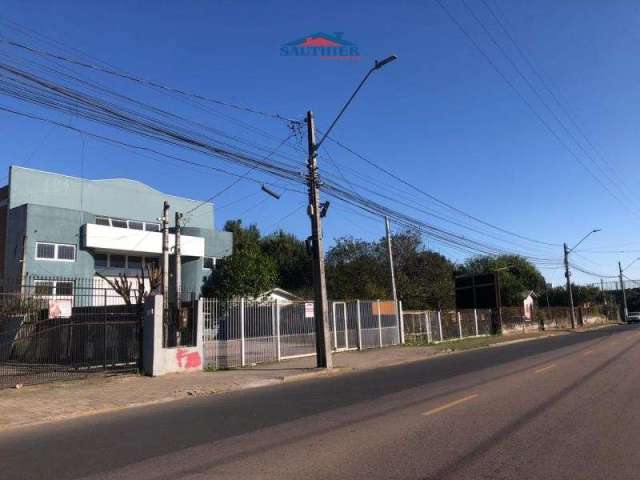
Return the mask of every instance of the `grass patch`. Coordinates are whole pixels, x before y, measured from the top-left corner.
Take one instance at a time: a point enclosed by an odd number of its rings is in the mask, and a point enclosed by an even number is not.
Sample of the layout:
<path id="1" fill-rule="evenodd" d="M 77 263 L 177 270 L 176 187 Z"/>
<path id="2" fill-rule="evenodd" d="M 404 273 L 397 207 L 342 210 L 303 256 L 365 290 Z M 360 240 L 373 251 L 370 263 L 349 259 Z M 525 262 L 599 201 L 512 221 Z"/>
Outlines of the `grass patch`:
<path id="1" fill-rule="evenodd" d="M 461 339 L 457 339 L 449 340 L 437 343 L 428 343 L 426 339 L 408 339 L 405 344 L 407 346 L 426 346 L 443 351 L 459 351 L 477 348 L 486 347 L 490 345 L 516 340 L 522 339 L 539 337 L 540 333 L 535 332 L 531 333 L 510 335 L 496 335 L 477 337 L 472 337 Z"/>

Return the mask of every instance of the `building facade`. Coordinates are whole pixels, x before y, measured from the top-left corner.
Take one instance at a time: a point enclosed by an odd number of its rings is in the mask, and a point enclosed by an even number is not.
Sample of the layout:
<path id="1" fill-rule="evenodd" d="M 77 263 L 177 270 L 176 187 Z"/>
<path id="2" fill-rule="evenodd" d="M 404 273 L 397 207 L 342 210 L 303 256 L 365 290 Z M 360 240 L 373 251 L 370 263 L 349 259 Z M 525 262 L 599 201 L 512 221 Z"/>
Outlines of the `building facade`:
<path id="1" fill-rule="evenodd" d="M 231 233 L 214 230 L 214 209 L 212 204 L 165 194 L 137 181 L 125 179 L 90 180 L 13 166 L 9 170 L 9 184 L 0 189 L 0 231 L 0 268 L 6 283 L 18 281 L 23 278 L 41 279 L 52 294 L 68 293 L 73 284 L 64 279 L 93 279 L 97 282 L 103 281 L 101 275 L 108 278 L 116 278 L 123 273 L 129 278 L 139 275 L 148 263 L 159 264 L 162 251 L 162 237 L 160 220 L 164 201 L 169 201 L 171 276 L 175 260 L 173 253 L 175 241 L 173 222 L 175 211 L 185 214 L 181 231 L 182 275 L 181 291 L 199 293 L 217 259 L 231 254 L 232 246 Z M 51 278 L 63 279 L 58 286 Z"/>

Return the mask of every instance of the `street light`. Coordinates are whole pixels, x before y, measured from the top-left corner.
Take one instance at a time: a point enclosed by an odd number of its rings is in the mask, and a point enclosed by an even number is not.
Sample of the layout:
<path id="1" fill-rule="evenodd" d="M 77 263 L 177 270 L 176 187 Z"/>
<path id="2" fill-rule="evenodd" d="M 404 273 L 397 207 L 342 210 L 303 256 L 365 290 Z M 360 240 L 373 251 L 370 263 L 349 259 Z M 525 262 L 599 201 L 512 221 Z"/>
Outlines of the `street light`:
<path id="1" fill-rule="evenodd" d="M 564 255 L 565 275 L 567 284 L 567 288 L 569 296 L 570 306 L 570 311 L 571 325 L 572 329 L 575 329 L 575 313 L 572 292 L 570 276 L 568 257 L 569 253 L 573 251 L 585 240 L 594 233 L 600 232 L 602 230 L 598 228 L 594 229 L 588 233 L 573 247 L 569 249 L 566 243 L 563 244 L 564 250 Z"/>
<path id="2" fill-rule="evenodd" d="M 311 238 L 313 257 L 313 282 L 314 286 L 316 339 L 317 365 L 320 368 L 332 368 L 330 332 L 324 263 L 323 239 L 321 218 L 324 209 L 325 215 L 328 203 L 324 208 L 320 201 L 319 189 L 320 183 L 317 165 L 317 156 L 320 147 L 371 74 L 397 58 L 394 54 L 380 61 L 375 61 L 374 66 L 370 69 L 323 135 L 319 142 L 316 142 L 314 120 L 312 111 L 307 111 L 308 149 L 308 179 L 307 177 L 309 197 L 308 214 L 311 221 Z"/>

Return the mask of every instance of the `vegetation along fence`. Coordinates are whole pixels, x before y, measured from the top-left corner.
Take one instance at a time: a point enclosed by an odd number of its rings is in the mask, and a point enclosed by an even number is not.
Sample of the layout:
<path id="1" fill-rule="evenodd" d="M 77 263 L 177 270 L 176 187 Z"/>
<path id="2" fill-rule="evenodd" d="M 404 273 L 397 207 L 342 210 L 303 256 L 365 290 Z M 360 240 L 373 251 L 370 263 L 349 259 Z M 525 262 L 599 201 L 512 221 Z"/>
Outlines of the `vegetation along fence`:
<path id="1" fill-rule="evenodd" d="M 203 299 L 204 329 L 204 346 L 205 366 L 212 368 L 226 368 L 243 366 L 298 357 L 316 355 L 314 302 L 258 302 L 244 299 L 227 301 L 212 299 Z M 329 318 L 333 351 L 374 348 L 400 344 L 400 336 L 395 304 L 391 301 L 335 301 L 329 302 Z"/>
<path id="2" fill-rule="evenodd" d="M 492 316 L 499 313 L 491 310 L 470 309 L 457 311 L 404 311 L 402 315 L 405 339 L 409 342 L 436 342 L 466 338 L 491 334 Z M 500 317 L 496 319 L 499 325 L 501 320 L 501 333 L 505 335 L 538 331 L 542 329 L 562 329 L 571 327 L 570 314 L 570 309 L 566 307 L 536 308 L 530 316 L 525 315 L 523 307 L 500 307 Z M 614 306 L 596 306 L 592 307 L 575 307 L 576 325 L 590 326 L 615 322 L 620 320 L 618 309 Z"/>
<path id="3" fill-rule="evenodd" d="M 82 378 L 91 373 L 131 371 L 138 369 L 141 356 L 142 305 L 125 303 L 115 298 L 118 294 L 107 288 L 97 289 L 92 282 L 86 282 L 81 279 L 41 279 L 11 288 L 5 287 L 0 296 L 0 388 L 63 379 Z"/>

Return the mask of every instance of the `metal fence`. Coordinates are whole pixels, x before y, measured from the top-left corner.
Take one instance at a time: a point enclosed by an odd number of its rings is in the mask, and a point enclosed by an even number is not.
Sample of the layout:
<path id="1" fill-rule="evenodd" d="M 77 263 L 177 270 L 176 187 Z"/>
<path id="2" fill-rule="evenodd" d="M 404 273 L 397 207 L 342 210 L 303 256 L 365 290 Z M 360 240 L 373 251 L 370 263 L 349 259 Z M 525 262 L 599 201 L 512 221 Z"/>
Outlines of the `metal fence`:
<path id="1" fill-rule="evenodd" d="M 203 302 L 205 366 L 216 369 L 236 367 L 312 355 L 316 353 L 314 302 L 260 302 L 243 299 L 227 301 L 204 298 Z M 383 347 L 400 343 L 399 327 L 394 303 L 386 301 L 358 301 L 329 301 L 329 319 L 331 334 L 331 346 L 334 351 Z"/>
<path id="2" fill-rule="evenodd" d="M 491 334 L 492 310 L 471 309 L 458 311 L 431 311 L 427 310 L 417 311 L 404 311 L 402 315 L 404 328 L 404 334 L 407 341 L 434 342 L 487 335 Z"/>
<path id="3" fill-rule="evenodd" d="M 502 334 L 534 332 L 543 329 L 564 329 L 571 328 L 571 309 L 567 307 L 538 307 L 533 310 L 533 314 L 527 317 L 522 307 L 501 307 Z M 619 322 L 620 318 L 618 307 L 613 305 L 601 305 L 588 307 L 574 307 L 576 326 L 591 326 Z"/>
<path id="4" fill-rule="evenodd" d="M 487 335 L 491 335 L 493 310 L 470 309 L 457 311 L 404 311 L 402 315 L 403 321 L 405 338 L 410 342 L 438 342 Z M 500 311 L 494 313 L 500 317 L 495 320 L 501 325 L 500 332 L 504 335 L 535 332 L 544 329 L 565 329 L 571 327 L 570 314 L 570 308 L 564 307 L 537 308 L 533 310 L 533 315 L 526 316 L 522 307 L 501 307 Z M 576 321 L 577 325 L 591 326 L 612 323 L 620 321 L 619 314 L 615 306 L 575 307 Z"/>
<path id="5" fill-rule="evenodd" d="M 115 292 L 108 289 L 95 289 L 93 283 L 84 279 L 42 279 L 34 282 L 30 281 L 11 287 L 5 285 L 4 292 L 0 294 L 0 388 L 22 384 L 40 383 L 60 379 L 82 378 L 91 373 L 130 371 L 138 369 L 141 353 L 142 305 L 125 303 L 114 298 Z"/>

